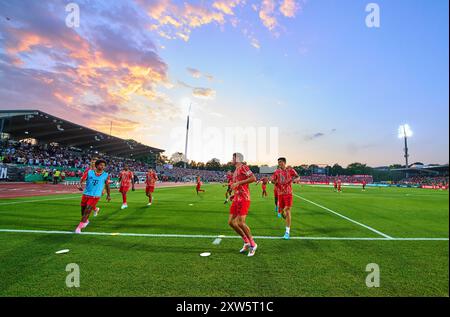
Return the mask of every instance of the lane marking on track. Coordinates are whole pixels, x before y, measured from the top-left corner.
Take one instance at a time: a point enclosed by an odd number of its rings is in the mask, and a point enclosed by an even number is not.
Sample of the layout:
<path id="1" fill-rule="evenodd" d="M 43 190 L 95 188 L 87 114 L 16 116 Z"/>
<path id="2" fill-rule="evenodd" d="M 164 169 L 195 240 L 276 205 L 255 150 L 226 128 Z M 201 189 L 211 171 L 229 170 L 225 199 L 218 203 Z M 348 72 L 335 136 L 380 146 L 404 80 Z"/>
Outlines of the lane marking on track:
<path id="1" fill-rule="evenodd" d="M 449 241 L 449 238 L 435 238 L 411 237 L 399 238 L 355 237 L 303 237 L 291 237 L 292 240 L 350 240 L 373 241 Z M 202 238 L 209 239 L 213 238 L 218 239 L 218 235 L 208 235 L 176 234 L 157 234 L 139 233 L 97 232 L 81 232 L 81 236 L 87 235 L 102 236 L 120 236 L 143 237 L 166 238 Z M 46 234 L 52 234 L 71 235 L 76 234 L 72 231 L 42 230 L 9 229 L 0 229 L 0 232 L 5 233 L 23 233 Z M 282 240 L 283 238 L 279 236 L 254 236 L 255 239 Z M 239 236 L 227 236 L 221 235 L 219 239 L 243 239 Z"/>
<path id="2" fill-rule="evenodd" d="M 390 236 L 367 225 L 361 223 L 341 214 L 335 211 L 328 208 L 303 197 L 299 195 L 295 194 L 293 195 L 308 202 L 316 206 L 334 214 L 346 220 L 363 227 L 371 231 L 388 239 L 392 239 L 394 238 Z"/>

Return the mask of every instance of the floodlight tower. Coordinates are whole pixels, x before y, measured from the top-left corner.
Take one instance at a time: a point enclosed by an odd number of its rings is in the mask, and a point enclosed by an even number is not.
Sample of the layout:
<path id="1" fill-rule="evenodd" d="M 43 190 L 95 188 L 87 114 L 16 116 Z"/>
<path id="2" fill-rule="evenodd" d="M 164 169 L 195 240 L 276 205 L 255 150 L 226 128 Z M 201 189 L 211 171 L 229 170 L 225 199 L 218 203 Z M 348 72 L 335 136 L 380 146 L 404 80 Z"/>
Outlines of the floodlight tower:
<path id="1" fill-rule="evenodd" d="M 405 168 L 407 168 L 409 167 L 408 160 L 409 156 L 408 151 L 408 145 L 407 141 L 409 136 L 410 138 L 413 134 L 412 130 L 411 129 L 408 124 L 402 124 L 404 125 L 400 125 L 398 129 L 398 137 L 404 139 L 404 150 L 405 164 Z M 407 173 L 406 173 L 407 175 L 409 174 Z"/>

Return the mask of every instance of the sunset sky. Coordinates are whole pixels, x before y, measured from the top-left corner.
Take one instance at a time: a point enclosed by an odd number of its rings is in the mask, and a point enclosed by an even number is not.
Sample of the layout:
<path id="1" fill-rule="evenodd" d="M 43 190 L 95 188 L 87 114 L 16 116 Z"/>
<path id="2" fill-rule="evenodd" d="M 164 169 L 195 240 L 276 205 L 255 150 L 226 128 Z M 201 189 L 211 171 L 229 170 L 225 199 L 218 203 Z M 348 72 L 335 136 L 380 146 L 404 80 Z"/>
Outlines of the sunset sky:
<path id="1" fill-rule="evenodd" d="M 176 151 L 184 151 L 184 132 L 188 107 L 192 103 L 189 158 L 200 162 L 216 157 L 223 162 L 229 161 L 232 152 L 241 148 L 224 149 L 227 128 L 258 129 L 278 128 L 278 155 L 286 156 L 291 164 L 346 164 L 360 162 L 375 166 L 402 162 L 402 141 L 396 136 L 399 124 L 409 123 L 414 133 L 410 143 L 410 162 L 448 163 L 449 143 L 449 86 L 448 0 L 386 0 L 382 1 L 338 0 L 184 0 L 72 1 L 80 7 L 80 27 L 66 26 L 68 1 L 0 0 L 0 109 L 38 109 L 59 117 L 108 133 L 112 121 L 114 135 L 164 149 L 169 156 Z M 376 2 L 380 9 L 380 28 L 369 28 L 366 24 L 366 4 Z M 264 155 L 249 163 L 276 164 L 276 157 Z"/>

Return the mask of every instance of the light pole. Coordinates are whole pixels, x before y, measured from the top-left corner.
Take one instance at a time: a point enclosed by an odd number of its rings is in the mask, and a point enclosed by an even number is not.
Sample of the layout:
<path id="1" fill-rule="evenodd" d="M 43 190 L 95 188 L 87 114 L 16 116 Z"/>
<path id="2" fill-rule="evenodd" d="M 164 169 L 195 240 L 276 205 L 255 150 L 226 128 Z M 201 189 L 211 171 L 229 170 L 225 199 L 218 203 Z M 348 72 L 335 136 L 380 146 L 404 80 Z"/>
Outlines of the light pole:
<path id="1" fill-rule="evenodd" d="M 409 158 L 408 147 L 407 139 L 413 135 L 413 133 L 411 129 L 408 124 L 402 124 L 404 125 L 400 125 L 398 129 L 398 137 L 404 139 L 404 150 L 405 166 L 406 170 L 409 166 L 408 159 Z M 408 172 L 406 172 L 406 177 L 408 177 Z"/>

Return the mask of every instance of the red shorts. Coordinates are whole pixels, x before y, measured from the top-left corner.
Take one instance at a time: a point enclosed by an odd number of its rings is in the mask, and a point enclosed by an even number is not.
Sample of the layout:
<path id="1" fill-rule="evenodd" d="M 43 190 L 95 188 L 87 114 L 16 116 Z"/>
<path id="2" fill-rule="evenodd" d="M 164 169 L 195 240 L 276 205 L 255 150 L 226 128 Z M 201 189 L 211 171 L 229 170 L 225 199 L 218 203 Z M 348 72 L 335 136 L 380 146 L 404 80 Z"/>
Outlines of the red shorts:
<path id="1" fill-rule="evenodd" d="M 201 189 L 201 185 L 197 185 L 196 188 L 197 191 Z"/>
<path id="2" fill-rule="evenodd" d="M 146 193 L 153 193 L 155 188 L 154 184 L 153 186 L 151 186 L 147 185 L 146 188 Z"/>
<path id="3" fill-rule="evenodd" d="M 282 195 L 279 195 L 278 198 L 278 207 L 282 210 L 287 207 L 292 207 L 293 197 L 293 195 L 291 194 L 286 194 Z"/>
<path id="4" fill-rule="evenodd" d="M 250 206 L 250 202 L 249 200 L 239 201 L 233 200 L 232 204 L 230 208 L 230 214 L 234 216 L 245 216 L 249 213 L 248 212 Z"/>
<path id="5" fill-rule="evenodd" d="M 266 191 L 267 186 L 266 185 L 262 185 L 262 190 L 265 191 Z"/>
<path id="6" fill-rule="evenodd" d="M 119 191 L 119 192 L 124 193 L 128 192 L 130 188 L 130 186 L 120 186 Z"/>
<path id="7" fill-rule="evenodd" d="M 79 204 L 83 207 L 87 206 L 91 206 L 94 210 L 96 208 L 96 204 L 97 204 L 100 198 L 101 197 L 96 197 L 84 195 L 82 195 L 81 204 Z"/>

